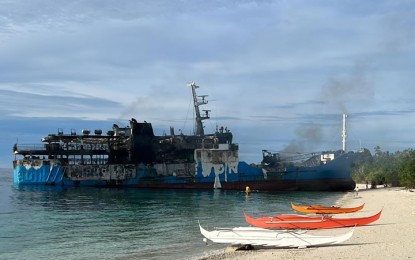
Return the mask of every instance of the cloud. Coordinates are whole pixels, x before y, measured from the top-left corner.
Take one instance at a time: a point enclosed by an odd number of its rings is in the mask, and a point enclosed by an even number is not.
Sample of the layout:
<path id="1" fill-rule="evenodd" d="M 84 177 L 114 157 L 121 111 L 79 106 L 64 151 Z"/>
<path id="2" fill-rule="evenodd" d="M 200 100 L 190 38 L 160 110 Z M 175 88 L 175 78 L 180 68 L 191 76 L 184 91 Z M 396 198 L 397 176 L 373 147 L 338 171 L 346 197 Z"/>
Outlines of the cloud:
<path id="1" fill-rule="evenodd" d="M 401 125 L 408 131 L 413 128 L 407 123 L 413 116 L 413 68 L 415 64 L 414 29 L 414 3 L 384 0 L 373 3 L 358 1 L 250 1 L 168 1 L 92 0 L 88 1 L 40 0 L 35 2 L 18 0 L 10 1 L 2 0 L 0 12 L 0 113 L 13 126 L 12 119 L 42 122 L 54 128 L 58 120 L 77 123 L 81 119 L 109 123 L 127 120 L 134 116 L 138 120 L 152 122 L 156 131 L 160 133 L 172 125 L 186 132 L 191 132 L 193 111 L 188 81 L 195 80 L 200 87 L 198 94 L 208 94 L 209 103 L 202 109 L 211 109 L 212 119 L 206 122 L 206 128 L 214 130 L 217 125 L 225 125 L 234 132 L 234 139 L 241 144 L 241 155 L 260 154 L 261 146 L 280 150 L 289 143 L 305 139 L 305 131 L 314 133 L 314 139 L 321 142 L 303 150 L 337 147 L 329 142 L 332 135 L 337 142 L 342 112 L 348 112 L 352 132 L 358 139 L 362 136 L 382 141 L 383 136 L 395 144 L 405 144 L 399 136 Z M 6 133 L 26 129 L 19 122 L 17 130 L 5 129 Z M 411 145 L 410 135 L 406 134 L 401 137 Z M 389 131 L 379 131 L 377 124 Z"/>
<path id="2" fill-rule="evenodd" d="M 45 91 L 48 88 L 44 86 L 40 86 L 39 89 L 35 89 L 31 92 L 27 92 L 8 90 L 0 90 L 0 97 L 1 103 L 0 108 L 3 112 L 1 117 L 18 117 L 22 118 L 27 117 L 33 118 L 50 117 L 64 117 L 69 115 L 73 118 L 93 119 L 100 118 L 104 111 L 109 111 L 120 106 L 118 103 L 93 97 L 84 96 L 84 97 L 69 96 L 64 92 L 59 95 L 55 93 L 50 94 L 46 94 Z M 39 93 L 33 93 L 38 91 L 39 90 Z"/>

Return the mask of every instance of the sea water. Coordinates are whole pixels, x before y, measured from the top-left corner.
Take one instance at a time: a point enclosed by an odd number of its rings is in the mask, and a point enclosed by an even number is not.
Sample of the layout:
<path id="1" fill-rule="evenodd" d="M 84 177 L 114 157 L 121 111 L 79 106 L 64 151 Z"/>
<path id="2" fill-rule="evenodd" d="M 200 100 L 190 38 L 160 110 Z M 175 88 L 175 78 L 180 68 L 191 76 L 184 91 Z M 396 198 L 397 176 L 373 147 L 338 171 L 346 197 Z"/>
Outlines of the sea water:
<path id="1" fill-rule="evenodd" d="M 67 188 L 48 186 L 14 186 L 11 169 L 0 169 L 0 259 L 197 259 L 223 250 L 227 245 L 205 244 L 199 230 L 199 223 L 208 230 L 218 227 L 248 226 L 243 215 L 243 211 L 253 215 L 292 213 L 290 202 L 301 204 L 314 204 L 318 203 L 332 205 L 345 194 L 344 193 L 322 192 L 266 192 L 254 191 L 248 196 L 242 191 L 204 190 L 165 190 L 106 188 L 83 188 L 77 187 Z"/>

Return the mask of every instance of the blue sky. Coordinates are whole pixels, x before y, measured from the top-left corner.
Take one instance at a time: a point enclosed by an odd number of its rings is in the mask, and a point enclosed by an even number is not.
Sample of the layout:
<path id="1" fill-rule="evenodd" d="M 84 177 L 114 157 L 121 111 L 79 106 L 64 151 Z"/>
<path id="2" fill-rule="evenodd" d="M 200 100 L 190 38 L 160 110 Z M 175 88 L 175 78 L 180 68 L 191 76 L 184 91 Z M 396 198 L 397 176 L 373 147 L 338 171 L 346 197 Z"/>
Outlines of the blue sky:
<path id="1" fill-rule="evenodd" d="M 234 133 L 234 141 L 240 144 L 240 158 L 249 162 L 260 162 L 262 148 L 277 151 L 292 147 L 307 152 L 341 148 L 341 113 L 348 113 L 348 148 L 368 147 L 371 151 L 377 144 L 384 150 L 394 151 L 414 148 L 415 116 L 414 72 L 415 64 L 415 1 L 282 1 L 220 1 L 184 0 L 180 1 L 86 0 L 71 1 L 61 0 L 0 0 L 0 167 L 12 167 L 12 144 L 39 143 L 41 138 L 62 128 L 66 134 L 71 130 L 94 129 L 110 130 L 113 124 L 126 125 L 131 117 L 152 123 L 157 135 L 168 131 L 171 125 L 187 134 L 193 132 L 191 96 L 187 83 L 193 80 L 200 86 L 199 93 L 209 95 L 209 104 L 203 108 L 211 110 L 212 119 L 206 123 L 206 132 L 212 132 L 218 124 L 226 126 Z"/>

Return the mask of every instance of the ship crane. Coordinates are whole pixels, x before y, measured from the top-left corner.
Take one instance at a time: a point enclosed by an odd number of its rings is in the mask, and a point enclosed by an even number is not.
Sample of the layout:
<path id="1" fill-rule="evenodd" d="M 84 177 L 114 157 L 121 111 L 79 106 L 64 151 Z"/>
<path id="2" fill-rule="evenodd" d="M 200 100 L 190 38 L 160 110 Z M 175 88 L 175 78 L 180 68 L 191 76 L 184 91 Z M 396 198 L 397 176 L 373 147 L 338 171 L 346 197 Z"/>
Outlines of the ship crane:
<path id="1" fill-rule="evenodd" d="M 208 102 L 206 99 L 207 95 L 203 95 L 199 96 L 196 95 L 196 88 L 200 87 L 196 85 L 194 81 L 193 81 L 188 84 L 188 86 L 192 88 L 193 99 L 194 103 L 194 107 L 196 116 L 195 125 L 195 135 L 200 136 L 204 136 L 204 131 L 203 120 L 208 119 L 210 118 L 209 114 L 210 110 L 202 110 L 205 112 L 204 116 L 201 116 L 199 106 L 207 104 Z"/>

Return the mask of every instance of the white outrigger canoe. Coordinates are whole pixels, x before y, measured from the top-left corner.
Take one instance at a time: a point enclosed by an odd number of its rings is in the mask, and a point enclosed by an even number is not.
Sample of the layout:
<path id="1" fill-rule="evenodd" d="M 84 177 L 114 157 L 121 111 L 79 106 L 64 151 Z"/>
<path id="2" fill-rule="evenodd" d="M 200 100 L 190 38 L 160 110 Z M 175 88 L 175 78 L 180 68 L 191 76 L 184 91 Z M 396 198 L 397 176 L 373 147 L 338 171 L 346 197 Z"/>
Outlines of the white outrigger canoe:
<path id="1" fill-rule="evenodd" d="M 274 230 L 252 227 L 248 227 L 222 228 L 211 231 L 207 231 L 199 224 L 201 234 L 207 239 L 215 243 L 220 243 L 238 245 L 246 245 L 272 247 L 284 247 L 303 248 L 317 246 L 337 244 L 345 241 L 351 238 L 354 232 L 354 228 L 350 231 L 344 234 L 335 236 L 326 236 L 309 234 L 304 231 L 280 230 Z"/>

